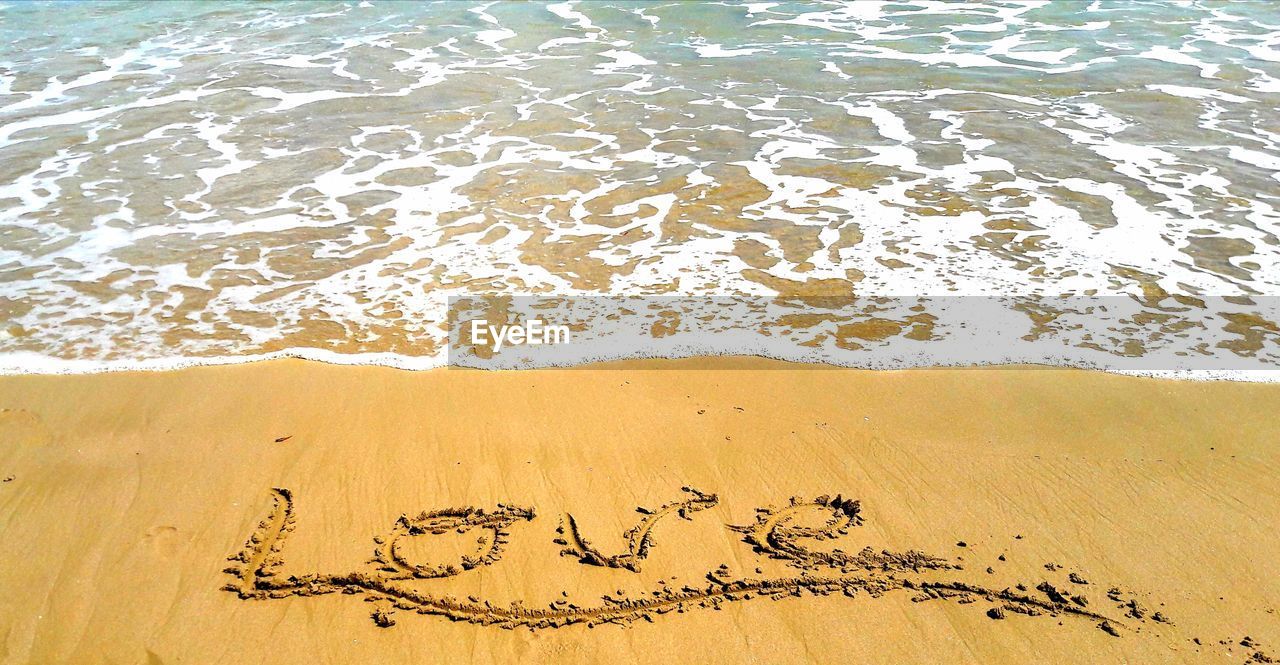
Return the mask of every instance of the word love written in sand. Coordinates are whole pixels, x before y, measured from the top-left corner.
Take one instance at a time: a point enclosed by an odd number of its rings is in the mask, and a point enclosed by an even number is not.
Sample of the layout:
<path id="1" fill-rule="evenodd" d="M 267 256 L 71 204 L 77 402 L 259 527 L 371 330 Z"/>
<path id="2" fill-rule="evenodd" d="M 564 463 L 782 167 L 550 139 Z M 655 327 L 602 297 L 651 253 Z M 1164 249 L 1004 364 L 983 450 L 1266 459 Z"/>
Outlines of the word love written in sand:
<path id="1" fill-rule="evenodd" d="M 799 570 L 799 575 L 763 579 L 733 576 L 725 565 L 706 574 L 704 584 L 677 587 L 664 584 L 641 597 L 629 597 L 620 591 L 583 607 L 561 598 L 540 607 L 528 607 L 520 600 L 503 606 L 474 596 L 464 598 L 426 593 L 410 586 L 417 581 L 454 576 L 499 562 L 513 525 L 535 519 L 534 509 L 500 504 L 493 511 L 472 507 L 424 511 L 415 516 L 401 515 L 387 535 L 375 538 L 374 557 L 361 569 L 343 574 L 282 574 L 285 538 L 296 526 L 294 498 L 289 489 L 275 488 L 273 508 L 224 571 L 235 578 L 223 588 L 249 601 L 339 593 L 361 597 L 377 605 L 371 616 L 378 626 L 393 626 L 395 609 L 501 628 L 554 628 L 573 624 L 628 623 L 701 608 L 718 609 L 722 604 L 763 598 L 778 599 L 841 593 L 852 598 L 860 592 L 874 598 L 899 589 L 911 592 L 915 601 L 946 600 L 964 604 L 985 601 L 989 617 L 1002 620 L 1008 613 L 1075 618 L 1090 621 L 1114 636 L 1127 624 L 1093 610 L 1084 596 L 1066 594 L 1046 581 L 1031 590 L 1025 585 L 998 590 L 965 579 L 962 565 L 917 551 L 815 549 L 805 545 L 835 539 L 864 524 L 859 501 L 839 497 L 792 498 L 785 507 L 758 508 L 755 524 L 732 526 L 755 551 Z M 692 514 L 717 505 L 718 496 L 686 487 L 684 497 L 655 509 L 637 508 L 642 517 L 637 525 L 624 533 L 626 551 L 606 555 L 583 537 L 575 520 L 568 514 L 557 530 L 561 554 L 585 564 L 638 573 L 654 544 L 653 531 L 670 514 L 689 520 Z M 429 565 L 416 562 L 405 551 L 408 538 L 480 531 L 476 552 L 461 557 L 456 563 Z M 1144 622 L 1147 616 L 1138 604 L 1113 588 L 1107 595 L 1129 622 Z M 815 526 L 804 526 L 800 521 L 815 514 L 826 520 Z"/>

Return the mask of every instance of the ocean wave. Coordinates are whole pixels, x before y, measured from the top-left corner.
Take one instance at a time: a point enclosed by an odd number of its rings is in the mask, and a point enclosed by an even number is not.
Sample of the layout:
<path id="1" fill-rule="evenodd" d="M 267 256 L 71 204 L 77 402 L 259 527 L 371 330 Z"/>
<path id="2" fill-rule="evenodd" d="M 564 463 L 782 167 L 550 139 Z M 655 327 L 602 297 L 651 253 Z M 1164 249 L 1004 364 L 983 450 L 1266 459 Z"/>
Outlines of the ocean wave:
<path id="1" fill-rule="evenodd" d="M 13 4 L 0 13 L 0 298 L 0 369 L 42 372 L 234 362 L 282 355 L 421 368 L 442 364 L 448 298 L 468 294 L 548 295 L 1091 296 L 1265 297 L 1280 294 L 1279 196 L 1280 23 L 1266 4 L 844 3 L 442 3 L 218 5 L 159 3 L 80 5 Z M 806 348 L 770 350 L 774 357 L 809 358 Z"/>

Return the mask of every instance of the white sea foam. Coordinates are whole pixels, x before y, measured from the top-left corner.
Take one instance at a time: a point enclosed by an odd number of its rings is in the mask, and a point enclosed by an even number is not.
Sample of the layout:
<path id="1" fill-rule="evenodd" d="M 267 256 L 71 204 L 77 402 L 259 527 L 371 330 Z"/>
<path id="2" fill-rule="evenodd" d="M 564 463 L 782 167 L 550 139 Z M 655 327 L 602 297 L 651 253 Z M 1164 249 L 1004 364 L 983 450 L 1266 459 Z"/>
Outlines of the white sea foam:
<path id="1" fill-rule="evenodd" d="M 450 4 L 269 5 L 232 13 L 158 3 L 137 16 L 81 16 L 82 29 L 41 42 L 42 5 L 7 5 L 12 44 L 0 47 L 0 161 L 9 177 L 0 186 L 0 371 L 31 372 L 170 367 L 288 355 L 416 368 L 439 366 L 446 297 L 461 294 L 775 294 L 808 289 L 827 295 L 1102 295 L 1266 298 L 1280 294 L 1279 137 L 1268 122 L 1280 105 L 1280 30 L 1258 5 L 1065 6 L 1051 3 L 654 4 L 564 3 L 542 6 L 511 3 Z M 857 365 L 837 349 L 756 344 L 737 346 L 738 352 Z M 1273 354 L 1280 334 L 1267 319 L 1238 325 L 1237 335 Z M 735 351 L 695 346 L 599 351 L 593 357 Z M 1272 375 L 1234 370 L 1178 376 L 1255 379 Z M 947 364 L 939 346 L 900 363 Z M 1096 367 L 1100 361 L 1066 353 L 1060 363 Z M 1160 316 L 1169 301 L 1150 300 L 1150 316 Z"/>

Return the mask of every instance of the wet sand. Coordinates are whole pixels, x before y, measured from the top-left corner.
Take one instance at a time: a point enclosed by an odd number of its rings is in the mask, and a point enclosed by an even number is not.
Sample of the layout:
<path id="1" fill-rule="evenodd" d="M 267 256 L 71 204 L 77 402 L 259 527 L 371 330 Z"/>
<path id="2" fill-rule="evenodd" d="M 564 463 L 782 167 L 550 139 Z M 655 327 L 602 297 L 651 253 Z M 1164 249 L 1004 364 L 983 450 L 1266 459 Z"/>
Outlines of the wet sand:
<path id="1" fill-rule="evenodd" d="M 0 660 L 7 662 L 472 662 L 629 660 L 943 662 L 1241 662 L 1280 654 L 1280 581 L 1273 562 L 1279 549 L 1280 385 L 1162 381 L 1082 371 L 1017 368 L 876 372 L 810 367 L 753 359 L 618 362 L 568 370 L 415 372 L 285 361 L 151 373 L 0 377 Z"/>

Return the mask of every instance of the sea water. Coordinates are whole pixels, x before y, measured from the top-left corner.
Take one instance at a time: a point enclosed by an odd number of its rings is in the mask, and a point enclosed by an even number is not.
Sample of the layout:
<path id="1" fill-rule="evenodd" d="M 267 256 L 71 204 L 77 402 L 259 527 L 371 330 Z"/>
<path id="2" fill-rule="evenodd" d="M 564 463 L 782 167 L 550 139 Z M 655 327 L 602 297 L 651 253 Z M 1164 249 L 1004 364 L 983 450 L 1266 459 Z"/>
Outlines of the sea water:
<path id="1" fill-rule="evenodd" d="M 955 331 L 939 306 L 891 316 L 848 305 L 899 297 L 976 298 L 1009 303 L 1008 355 L 1031 328 L 1060 347 L 1045 362 L 1097 367 L 1081 354 L 1140 355 L 1193 327 L 1241 342 L 1208 351 L 1277 363 L 1276 297 L 1280 290 L 1280 5 L 1267 2 L 999 2 L 976 5 L 930 2 L 596 2 L 7 3 L 0 7 L 0 371 L 36 372 L 168 367 L 288 355 L 425 369 L 446 362 L 448 298 L 471 295 L 589 297 L 779 297 L 807 325 L 752 325 L 711 349 L 866 366 L 865 348 L 898 342 L 897 365 L 946 364 L 936 351 Z M 1138 310 L 1087 339 L 1046 328 L 1064 312 L 1042 302 L 1062 296 L 1121 300 Z M 605 356 L 680 355 L 674 346 L 614 345 Z M 878 324 L 844 345 L 839 330 L 877 318 L 898 323 L 897 332 Z M 1269 374 L 1237 369 L 1212 375 L 1259 379 Z M 926 335 L 905 317 L 932 316 Z"/>

